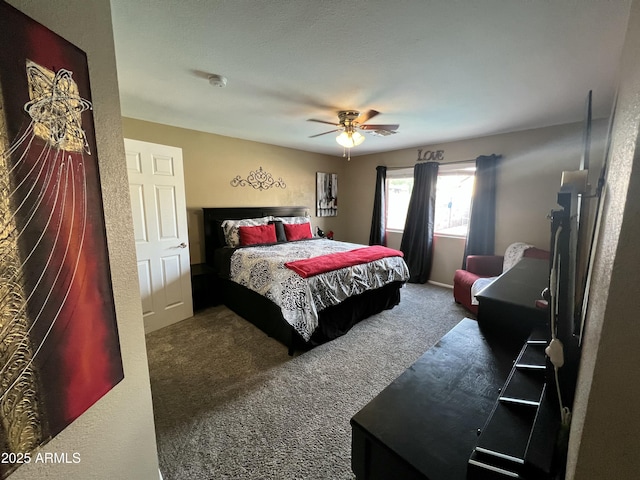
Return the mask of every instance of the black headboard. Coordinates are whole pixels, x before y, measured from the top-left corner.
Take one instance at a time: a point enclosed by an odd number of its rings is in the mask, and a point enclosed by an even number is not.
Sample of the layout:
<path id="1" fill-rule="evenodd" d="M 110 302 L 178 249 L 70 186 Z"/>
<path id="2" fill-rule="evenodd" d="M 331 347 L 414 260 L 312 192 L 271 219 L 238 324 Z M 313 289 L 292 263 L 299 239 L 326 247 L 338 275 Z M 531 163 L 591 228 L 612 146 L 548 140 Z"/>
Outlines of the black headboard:
<path id="1" fill-rule="evenodd" d="M 257 218 L 267 216 L 303 216 L 309 212 L 308 207 L 300 206 L 275 206 L 271 207 L 232 207 L 210 208 L 203 208 L 205 248 L 206 263 L 213 266 L 214 250 L 224 246 L 224 240 L 221 230 L 221 226 L 222 221 L 229 219 L 235 220 L 249 218 Z"/>

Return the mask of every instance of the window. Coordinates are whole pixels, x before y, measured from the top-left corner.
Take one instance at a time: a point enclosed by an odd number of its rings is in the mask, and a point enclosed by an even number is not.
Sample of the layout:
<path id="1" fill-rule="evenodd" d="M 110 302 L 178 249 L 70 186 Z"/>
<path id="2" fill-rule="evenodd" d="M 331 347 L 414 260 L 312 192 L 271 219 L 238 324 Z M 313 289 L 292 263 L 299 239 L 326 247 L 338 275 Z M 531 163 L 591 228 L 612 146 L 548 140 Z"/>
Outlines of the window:
<path id="1" fill-rule="evenodd" d="M 386 187 L 387 210 L 386 215 L 386 230 L 403 231 L 405 224 L 408 207 L 413 186 L 413 168 L 408 169 L 387 170 Z"/>
<path id="2" fill-rule="evenodd" d="M 434 225 L 434 233 L 442 235 L 461 236 L 466 236 L 468 228 L 471 200 L 475 176 L 475 165 L 471 162 L 468 164 L 440 165 L 436 190 L 436 207 Z M 413 184 L 413 168 L 409 169 L 388 170 L 386 184 L 387 211 L 386 226 L 388 230 L 403 231 Z"/>

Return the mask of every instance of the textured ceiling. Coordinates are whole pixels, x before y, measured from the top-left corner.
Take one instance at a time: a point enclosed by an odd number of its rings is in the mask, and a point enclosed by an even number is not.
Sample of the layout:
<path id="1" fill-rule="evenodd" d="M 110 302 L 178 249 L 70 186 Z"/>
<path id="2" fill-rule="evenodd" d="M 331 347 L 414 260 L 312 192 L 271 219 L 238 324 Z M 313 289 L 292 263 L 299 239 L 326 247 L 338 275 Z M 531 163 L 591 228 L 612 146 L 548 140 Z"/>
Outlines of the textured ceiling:
<path id="1" fill-rule="evenodd" d="M 394 1 L 282 0 L 111 0 L 122 111 L 123 116 L 293 148 L 342 156 L 334 134 L 308 138 L 333 127 L 308 121 L 310 117 L 335 123 L 339 109 L 374 110 L 381 112 L 371 123 L 400 123 L 399 133 L 385 138 L 366 134 L 366 142 L 352 150 L 353 155 L 425 146 L 438 143 L 583 120 L 585 95 L 593 89 L 594 117 L 608 116 L 614 98 L 618 67 L 631 0 L 398 0 Z M 207 78 L 212 72 L 229 78 L 226 88 L 210 87 Z"/>

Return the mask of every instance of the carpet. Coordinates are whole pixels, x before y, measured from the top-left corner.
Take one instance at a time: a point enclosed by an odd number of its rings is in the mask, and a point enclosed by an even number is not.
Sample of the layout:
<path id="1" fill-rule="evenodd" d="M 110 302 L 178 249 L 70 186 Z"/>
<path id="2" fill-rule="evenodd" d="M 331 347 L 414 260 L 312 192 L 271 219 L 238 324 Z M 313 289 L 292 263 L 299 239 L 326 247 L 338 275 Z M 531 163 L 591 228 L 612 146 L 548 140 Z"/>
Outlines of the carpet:
<path id="1" fill-rule="evenodd" d="M 343 337 L 291 357 L 284 346 L 223 306 L 209 308 L 184 321 L 151 333 L 146 337 L 160 467 L 164 480 L 257 479 L 354 479 L 351 469 L 351 435 L 350 418 L 373 398 L 464 317 L 470 314 L 453 302 L 452 290 L 428 284 L 407 284 L 401 291 L 402 299 L 399 305 L 359 323 Z"/>

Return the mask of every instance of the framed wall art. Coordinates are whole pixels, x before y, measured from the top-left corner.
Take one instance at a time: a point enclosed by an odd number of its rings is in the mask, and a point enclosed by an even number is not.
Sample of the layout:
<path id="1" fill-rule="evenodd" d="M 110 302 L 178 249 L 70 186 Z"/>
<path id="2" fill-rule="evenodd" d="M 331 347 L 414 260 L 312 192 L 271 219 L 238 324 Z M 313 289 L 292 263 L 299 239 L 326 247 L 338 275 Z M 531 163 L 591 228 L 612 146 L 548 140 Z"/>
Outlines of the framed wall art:
<path id="1" fill-rule="evenodd" d="M 38 448 L 62 431 L 124 378 L 109 266 L 87 60 L 83 51 L 4 2 L 0 2 L 0 229 L 0 437 L 0 449 L 6 456 L 0 464 L 0 478 L 5 478 Z"/>
<path id="2" fill-rule="evenodd" d="M 317 172 L 316 181 L 316 216 L 318 217 L 337 216 L 338 210 L 338 183 L 337 174 L 333 173 L 327 173 Z"/>

